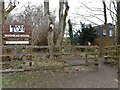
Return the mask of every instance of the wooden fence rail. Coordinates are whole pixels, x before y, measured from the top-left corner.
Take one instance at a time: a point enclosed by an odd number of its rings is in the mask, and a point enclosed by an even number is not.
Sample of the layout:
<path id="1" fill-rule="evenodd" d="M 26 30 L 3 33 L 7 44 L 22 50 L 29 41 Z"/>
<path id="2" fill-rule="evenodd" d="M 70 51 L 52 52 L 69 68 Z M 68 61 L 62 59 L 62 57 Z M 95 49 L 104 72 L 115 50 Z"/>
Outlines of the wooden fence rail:
<path id="1" fill-rule="evenodd" d="M 120 64 L 119 65 L 120 59 L 120 46 L 118 45 L 114 45 L 116 46 L 106 46 L 104 49 L 104 63 L 107 64 L 114 65 L 118 67 Z"/>
<path id="2" fill-rule="evenodd" d="M 76 64 L 81 65 L 86 65 L 86 66 L 91 64 L 94 65 L 98 65 L 98 61 L 99 49 L 97 46 L 59 46 L 53 47 L 54 49 L 53 53 L 50 53 L 49 51 L 49 47 L 47 46 L 2 46 L 3 50 L 2 56 L 1 54 L 0 57 L 2 57 L 2 62 L 0 64 L 4 65 L 3 66 L 3 70 L 10 69 L 19 69 L 36 68 L 42 68 L 40 67 L 45 65 L 44 64 L 47 66 L 52 65 L 53 67 L 53 63 L 55 65 L 62 66 L 66 65 L 66 62 L 73 61 L 73 62 L 76 61 L 80 62 Z M 52 61 L 50 61 L 50 55 L 53 55 L 54 57 Z M 48 65 L 47 62 L 51 62 L 52 63 Z M 58 47 L 61 50 L 59 51 L 58 52 Z M 61 62 L 64 62 L 64 64 L 62 63 L 61 65 Z"/>

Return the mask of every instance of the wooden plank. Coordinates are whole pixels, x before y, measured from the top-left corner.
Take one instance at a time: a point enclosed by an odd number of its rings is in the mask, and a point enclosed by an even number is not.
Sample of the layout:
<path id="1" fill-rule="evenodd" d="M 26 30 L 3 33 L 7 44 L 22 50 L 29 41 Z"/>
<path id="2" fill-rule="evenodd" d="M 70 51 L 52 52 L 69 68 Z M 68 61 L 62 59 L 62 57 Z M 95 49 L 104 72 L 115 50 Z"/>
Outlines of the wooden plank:
<path id="1" fill-rule="evenodd" d="M 31 71 L 35 70 L 33 71 L 38 70 L 44 70 L 57 69 L 66 67 L 75 66 L 82 66 L 80 65 L 86 66 L 86 64 L 84 63 L 80 63 L 82 64 L 70 64 L 62 66 L 50 66 L 44 67 L 40 67 L 36 69 L 36 68 L 22 69 L 12 69 L 0 70 L 0 73 L 5 73 L 18 72 Z M 98 63 L 89 63 L 88 66 L 89 66 L 93 65 L 98 66 Z"/>
<path id="2" fill-rule="evenodd" d="M 5 63 L 9 64 L 7 63 L 11 64 L 21 62 L 21 63 L 24 62 L 39 62 L 39 61 L 27 60 L 15 60 L 13 61 L 8 61 L 0 62 L 0 64 L 7 64 Z"/>
<path id="3" fill-rule="evenodd" d="M 16 46 L 8 45 L 10 46 L 5 45 L 7 46 L 3 46 L 1 47 L 10 48 L 49 48 L 49 46 L 31 46 L 33 45 L 27 46 L 26 45 Z M 68 48 L 89 48 L 98 49 L 100 47 L 96 46 L 71 46 L 67 45 L 69 46 L 55 46 L 55 47 Z"/>
<path id="4" fill-rule="evenodd" d="M 35 56 L 45 55 L 49 55 L 52 53 L 46 52 L 47 53 L 43 52 L 39 52 L 41 53 L 33 53 L 29 54 L 25 53 L 27 54 L 20 53 L 22 54 L 18 53 L 20 54 L 15 54 L 15 55 L 11 53 L 12 54 L 6 54 L 0 55 L 0 57 L 10 56 L 13 57 L 15 56 L 18 57 L 22 55 L 22 56 L 26 56 L 30 55 Z M 83 53 L 79 52 L 76 52 L 78 53 L 74 52 L 69 53 L 67 52 L 62 53 L 57 52 L 53 53 L 52 54 L 55 55 L 81 55 L 81 56 L 86 54 L 90 55 L 94 55 L 92 56 L 97 55 L 97 53 L 93 53 L 95 52 L 91 53 L 93 52 L 86 52 L 88 53 L 84 52 L 85 53 L 81 52 Z"/>
<path id="5" fill-rule="evenodd" d="M 0 70 L 0 73 L 4 73 L 17 72 L 23 72 L 25 70 L 23 69 L 8 69 L 4 70 Z"/>

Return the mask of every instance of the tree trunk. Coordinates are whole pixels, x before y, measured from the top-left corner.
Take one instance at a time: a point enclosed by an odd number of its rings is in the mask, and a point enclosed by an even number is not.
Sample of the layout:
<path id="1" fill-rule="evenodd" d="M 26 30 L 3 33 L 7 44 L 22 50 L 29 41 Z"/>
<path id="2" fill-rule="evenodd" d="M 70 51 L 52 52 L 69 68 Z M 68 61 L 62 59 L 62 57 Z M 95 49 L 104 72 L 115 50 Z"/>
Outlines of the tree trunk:
<path id="1" fill-rule="evenodd" d="M 104 24 L 104 33 L 106 33 L 106 37 L 109 37 L 109 32 L 107 22 L 107 15 L 106 8 L 106 4 L 104 0 L 102 1 L 103 3 L 104 13 L 104 17 L 105 21 Z"/>
<path id="2" fill-rule="evenodd" d="M 54 41 L 53 43 L 54 36 L 54 32 L 53 27 L 50 26 L 53 25 L 52 19 L 50 18 L 49 7 L 49 0 L 44 0 L 44 15 L 46 20 L 46 24 L 48 24 L 48 38 L 47 36 L 48 41 L 49 51 L 51 55 L 50 54 L 50 59 L 53 60 L 54 59 L 53 55 L 53 51 Z"/>
<path id="3" fill-rule="evenodd" d="M 68 22 L 69 30 L 68 30 L 71 43 L 72 46 L 73 44 L 73 33 L 71 20 L 69 18 Z"/>
<path id="4" fill-rule="evenodd" d="M 3 18 L 4 6 L 4 1 L 2 0 L 0 2 L 0 55 L 2 55 L 2 30 L 3 22 Z M 2 89 L 2 83 L 0 83 L 0 89 Z M 2 57 L 0 57 L 0 61 L 2 62 Z M 0 69 L 2 69 L 2 65 L 0 65 Z M 2 77 L 1 74 L 0 77 Z M 1 78 L 0 81 L 2 81 Z"/>
<path id="5" fill-rule="evenodd" d="M 116 34 L 118 35 L 116 35 L 117 39 L 117 44 L 119 44 L 120 46 L 120 1 L 118 2 L 117 3 L 117 30 Z"/>
<path id="6" fill-rule="evenodd" d="M 4 1 L 2 0 L 0 2 L 0 55 L 2 55 L 2 32 L 3 22 L 4 18 L 3 20 L 4 10 Z M 1 56 L 0 59 L 1 60 L 2 60 Z"/>
<path id="7" fill-rule="evenodd" d="M 57 52 L 61 53 L 61 50 L 62 48 L 58 46 L 61 46 L 63 41 L 64 35 L 66 24 L 66 18 L 68 14 L 69 7 L 68 4 L 68 0 L 61 0 L 63 1 L 59 0 L 59 34 L 56 45 L 57 45 Z M 62 55 L 57 55 L 57 60 L 58 58 L 61 62 L 62 60 Z M 65 3 L 65 10 L 63 15 L 64 5 Z"/>
<path id="8" fill-rule="evenodd" d="M 63 30 L 63 11 L 64 7 L 63 9 L 64 4 L 65 3 L 60 0 L 59 1 L 59 30 L 60 34 L 59 34 L 57 42 L 57 46 L 61 45 L 62 44 L 62 40 L 63 34 L 64 33 Z"/>
<path id="9" fill-rule="evenodd" d="M 44 0 L 44 15 L 46 18 L 49 14 L 49 0 Z"/>
<path id="10" fill-rule="evenodd" d="M 60 33 L 58 37 L 57 43 L 57 47 L 58 46 L 62 45 L 64 35 L 66 24 L 66 18 L 68 14 L 69 7 L 68 4 L 68 0 L 64 0 L 64 1 L 59 0 L 59 29 Z M 64 16 L 63 14 L 64 5 L 65 3 L 65 7 Z"/>

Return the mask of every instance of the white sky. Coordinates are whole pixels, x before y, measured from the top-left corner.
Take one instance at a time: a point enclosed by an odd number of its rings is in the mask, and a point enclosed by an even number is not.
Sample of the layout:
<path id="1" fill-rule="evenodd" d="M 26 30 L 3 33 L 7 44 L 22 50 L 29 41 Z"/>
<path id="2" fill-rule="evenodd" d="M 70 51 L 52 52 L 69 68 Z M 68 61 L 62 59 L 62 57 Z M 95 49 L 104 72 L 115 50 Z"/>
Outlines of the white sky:
<path id="1" fill-rule="evenodd" d="M 90 10 L 86 9 L 87 8 L 83 5 L 84 4 L 88 6 L 88 7 L 95 8 L 103 8 L 103 4 L 102 4 L 101 0 L 68 0 L 68 3 L 70 7 L 68 19 L 69 17 L 73 22 L 74 23 L 79 24 L 81 20 L 81 22 L 84 22 L 89 24 L 91 23 L 86 20 L 85 19 L 85 18 L 79 15 L 75 15 L 78 14 L 86 15 L 88 16 L 89 14 L 89 12 L 92 12 Z M 43 4 L 43 1 L 45 0 L 16 0 L 20 2 L 20 4 L 16 7 L 19 8 L 18 12 L 21 8 L 21 6 L 25 5 L 29 2 L 31 2 L 31 4 L 38 5 Z M 56 9 L 58 13 L 59 0 L 49 0 L 50 2 L 50 10 L 52 10 Z M 87 17 L 87 19 L 92 21 L 100 25 L 101 24 L 103 24 L 103 22 L 102 22 L 96 18 L 94 17 L 95 18 L 91 17 L 93 18 L 89 17 Z M 104 14 L 100 11 L 95 11 L 91 13 L 100 14 Z M 104 21 L 104 17 L 101 15 L 97 16 Z M 6 4 L 11 0 L 5 0 L 4 0 Z M 108 18 L 108 22 L 111 22 L 111 18 L 109 17 Z M 80 3 L 84 3 L 82 4 Z M 109 11 L 108 14 L 109 15 Z M 15 0 L 12 0 L 13 1 Z"/>

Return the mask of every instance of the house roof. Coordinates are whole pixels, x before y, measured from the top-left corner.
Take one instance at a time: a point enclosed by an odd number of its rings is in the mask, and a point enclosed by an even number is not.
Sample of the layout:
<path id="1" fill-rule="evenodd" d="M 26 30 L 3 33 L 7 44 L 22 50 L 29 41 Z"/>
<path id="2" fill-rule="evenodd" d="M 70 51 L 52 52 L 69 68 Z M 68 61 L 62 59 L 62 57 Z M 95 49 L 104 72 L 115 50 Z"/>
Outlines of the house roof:
<path id="1" fill-rule="evenodd" d="M 96 30 L 104 30 L 105 26 L 103 23 L 102 25 L 94 26 L 93 28 Z M 106 24 L 108 25 L 108 29 L 112 29 L 115 28 L 115 25 L 111 23 Z"/>

